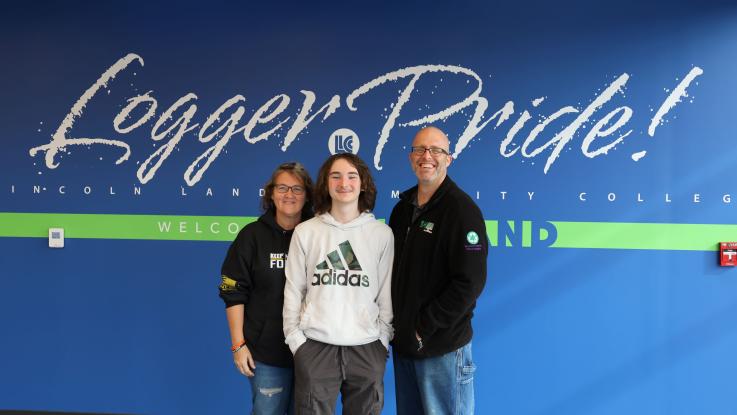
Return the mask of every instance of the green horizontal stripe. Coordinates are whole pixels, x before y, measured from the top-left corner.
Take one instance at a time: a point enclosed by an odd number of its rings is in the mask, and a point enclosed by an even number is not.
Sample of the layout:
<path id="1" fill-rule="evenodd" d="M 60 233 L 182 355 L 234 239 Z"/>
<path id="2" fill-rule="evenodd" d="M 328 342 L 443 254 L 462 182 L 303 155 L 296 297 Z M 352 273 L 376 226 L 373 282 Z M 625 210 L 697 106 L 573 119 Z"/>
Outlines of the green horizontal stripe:
<path id="1" fill-rule="evenodd" d="M 66 238 L 215 241 L 231 241 L 242 227 L 254 221 L 257 217 L 212 216 L 142 215 L 32 213 L 0 213 L 0 237 L 31 237 L 48 238 L 48 228 L 64 228 Z M 558 236 L 550 247 L 559 248 L 584 248 L 716 251 L 718 242 L 737 240 L 737 225 L 652 223 L 592 222 L 571 222 L 551 221 L 543 224 L 555 227 Z M 492 246 L 499 246 L 500 240 L 504 246 L 515 246 L 528 247 L 535 244 L 531 241 L 536 238 L 544 240 L 549 236 L 543 228 L 540 235 L 532 235 L 533 221 L 507 221 L 501 231 L 498 220 L 486 220 L 486 228 Z M 519 232 L 520 238 L 514 237 Z"/>
<path id="2" fill-rule="evenodd" d="M 247 224 L 257 219 L 256 217 L 212 216 L 135 215 L 101 214 L 16 213 L 0 213 L 0 237 L 39 237 L 48 238 L 48 228 L 63 228 L 65 238 L 166 240 L 219 241 L 232 241 L 239 230 Z"/>
<path id="3" fill-rule="evenodd" d="M 737 241 L 737 225 L 711 224 L 639 223 L 599 222 L 551 222 L 558 231 L 557 239 L 551 247 L 562 248 L 589 248 L 622 249 L 673 250 L 718 251 L 718 242 Z"/>

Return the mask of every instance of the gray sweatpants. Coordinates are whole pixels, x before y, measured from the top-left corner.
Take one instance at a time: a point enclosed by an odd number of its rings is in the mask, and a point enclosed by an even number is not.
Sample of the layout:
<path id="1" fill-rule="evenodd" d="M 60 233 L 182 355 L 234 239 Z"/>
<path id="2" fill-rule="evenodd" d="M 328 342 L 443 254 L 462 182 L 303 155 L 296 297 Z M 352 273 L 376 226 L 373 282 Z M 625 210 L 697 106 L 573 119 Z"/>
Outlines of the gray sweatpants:
<path id="1" fill-rule="evenodd" d="M 379 340 L 365 345 L 351 346 L 336 346 L 309 339 L 297 351 L 294 357 L 295 383 L 295 415 L 311 414 L 334 414 L 338 392 L 342 393 L 343 414 L 366 415 L 379 415 L 383 407 L 383 380 L 388 353 Z"/>

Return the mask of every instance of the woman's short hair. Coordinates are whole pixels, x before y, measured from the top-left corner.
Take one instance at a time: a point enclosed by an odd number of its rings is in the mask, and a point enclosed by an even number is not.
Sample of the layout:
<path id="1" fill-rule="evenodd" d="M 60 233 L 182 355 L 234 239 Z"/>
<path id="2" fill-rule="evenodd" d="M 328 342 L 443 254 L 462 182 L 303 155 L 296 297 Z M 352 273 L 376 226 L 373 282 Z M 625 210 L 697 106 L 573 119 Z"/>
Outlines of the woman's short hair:
<path id="1" fill-rule="evenodd" d="M 361 183 L 361 192 L 358 201 L 358 206 L 359 212 L 373 211 L 376 198 L 376 188 L 368 166 L 356 155 L 349 153 L 340 153 L 331 156 L 324 162 L 319 171 L 315 189 L 313 202 L 316 214 L 321 214 L 329 211 L 332 204 L 332 200 L 329 193 L 328 182 L 331 167 L 336 160 L 343 159 L 357 169 Z"/>
<path id="2" fill-rule="evenodd" d="M 302 164 L 298 162 L 287 162 L 279 165 L 273 172 L 269 180 L 264 187 L 264 193 L 261 199 L 261 207 L 264 212 L 275 210 L 275 206 L 272 198 L 277 178 L 281 173 L 287 173 L 291 174 L 300 180 L 305 190 L 305 204 L 302 209 L 302 218 L 312 217 L 313 189 L 313 184 L 309 174 Z"/>

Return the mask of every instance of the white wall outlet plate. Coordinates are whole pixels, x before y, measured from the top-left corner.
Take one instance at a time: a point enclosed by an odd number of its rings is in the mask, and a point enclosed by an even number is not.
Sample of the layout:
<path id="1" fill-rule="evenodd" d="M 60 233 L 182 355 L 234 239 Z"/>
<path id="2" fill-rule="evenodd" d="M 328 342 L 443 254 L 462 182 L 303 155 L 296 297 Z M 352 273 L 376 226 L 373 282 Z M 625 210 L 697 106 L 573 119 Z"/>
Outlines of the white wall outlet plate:
<path id="1" fill-rule="evenodd" d="M 64 248 L 64 228 L 49 228 L 49 248 Z"/>

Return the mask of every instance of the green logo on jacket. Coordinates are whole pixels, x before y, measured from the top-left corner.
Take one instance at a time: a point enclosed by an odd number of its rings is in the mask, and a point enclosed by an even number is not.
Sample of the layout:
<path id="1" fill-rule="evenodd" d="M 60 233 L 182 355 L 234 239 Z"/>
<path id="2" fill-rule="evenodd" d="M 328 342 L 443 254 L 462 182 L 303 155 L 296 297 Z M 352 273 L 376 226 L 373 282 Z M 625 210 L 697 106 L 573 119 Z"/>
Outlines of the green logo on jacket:
<path id="1" fill-rule="evenodd" d="M 478 234 L 474 231 L 471 231 L 467 233 L 466 238 L 468 242 L 469 243 L 473 245 L 477 244 L 479 242 L 479 238 Z"/>
<path id="2" fill-rule="evenodd" d="M 424 231 L 431 234 L 433 230 L 434 226 L 434 224 L 435 223 L 423 220 L 421 221 L 420 222 L 419 227 Z"/>

